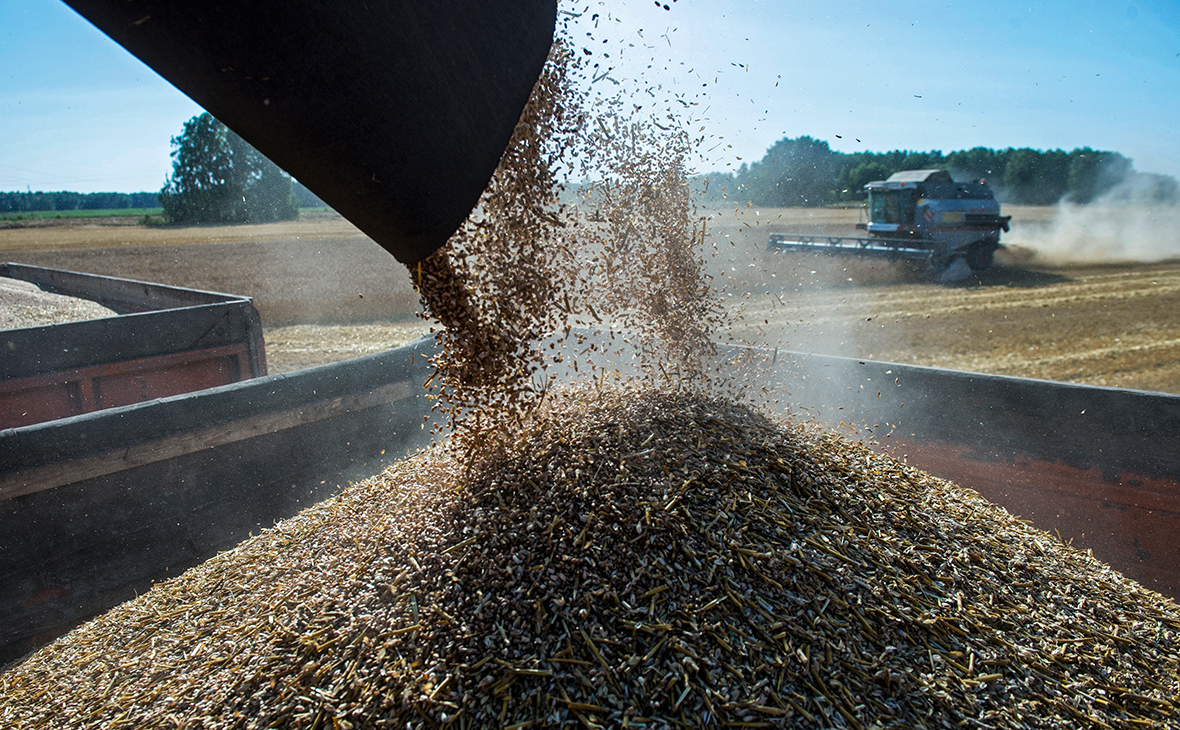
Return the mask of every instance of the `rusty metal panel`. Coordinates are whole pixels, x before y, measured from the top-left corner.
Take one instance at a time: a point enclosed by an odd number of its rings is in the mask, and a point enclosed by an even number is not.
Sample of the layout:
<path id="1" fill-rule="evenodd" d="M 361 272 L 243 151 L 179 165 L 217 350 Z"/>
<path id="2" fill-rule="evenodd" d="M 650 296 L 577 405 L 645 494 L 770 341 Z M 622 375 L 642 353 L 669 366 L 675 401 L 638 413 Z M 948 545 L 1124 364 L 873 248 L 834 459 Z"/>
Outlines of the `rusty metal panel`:
<path id="1" fill-rule="evenodd" d="M 933 442 L 921 443 L 893 439 L 877 447 L 934 475 L 970 487 L 995 504 L 1049 532 L 1059 534 L 1063 540 L 1080 549 L 1087 549 L 1131 578 L 1172 598 L 1180 598 L 1180 486 L 1175 479 L 1157 479 L 1128 472 L 1115 475 L 1104 471 L 1100 464 L 1086 470 L 1054 461 L 1015 455 L 1010 458 L 963 449 L 961 445 Z"/>
<path id="2" fill-rule="evenodd" d="M 98 409 L 118 406 L 230 384 L 243 379 L 243 365 L 247 348 L 243 343 L 225 347 L 183 352 L 149 359 L 101 367 L 90 378 L 96 393 L 96 405 Z"/>
<path id="3" fill-rule="evenodd" d="M 1180 599 L 1180 396 L 1166 394 L 981 374 L 801 353 L 780 353 L 771 377 L 790 397 L 790 410 L 866 442 L 872 448 L 892 454 L 921 469 L 976 490 L 991 501 L 1082 548 L 1153 590 Z"/>
<path id="4" fill-rule="evenodd" d="M 0 429 L 29 425 L 34 423 L 66 417 L 83 412 L 79 406 L 78 399 L 73 389 L 67 383 L 53 383 L 45 385 L 31 385 L 24 381 L 2 381 L 0 385 Z"/>
<path id="5" fill-rule="evenodd" d="M 129 361 L 122 361 L 22 378 L 9 378 L 0 383 L 0 428 L 13 428 L 65 417 L 233 383 L 250 377 L 247 344 L 240 343 L 223 347 L 187 351 Z"/>

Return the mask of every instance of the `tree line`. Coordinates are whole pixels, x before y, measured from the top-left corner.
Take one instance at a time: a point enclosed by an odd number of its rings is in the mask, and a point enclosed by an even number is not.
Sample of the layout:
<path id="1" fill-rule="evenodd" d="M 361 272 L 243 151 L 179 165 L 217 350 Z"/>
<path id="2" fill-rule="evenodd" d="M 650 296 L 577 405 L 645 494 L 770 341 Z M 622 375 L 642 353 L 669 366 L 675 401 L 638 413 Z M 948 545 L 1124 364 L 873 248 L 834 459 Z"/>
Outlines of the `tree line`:
<path id="1" fill-rule="evenodd" d="M 213 116 L 206 112 L 186 121 L 180 135 L 171 139 L 172 171 L 160 192 L 119 193 L 27 192 L 0 193 L 0 213 L 139 208 L 161 207 L 169 223 L 252 223 L 296 219 L 300 206 L 323 206 L 323 202 Z"/>
<path id="2" fill-rule="evenodd" d="M 0 213 L 16 213 L 54 211 L 138 209 L 158 207 L 157 193 L 145 192 L 127 193 L 102 192 L 85 194 L 74 192 L 62 191 L 52 192 L 0 192 Z"/>
<path id="3" fill-rule="evenodd" d="M 950 153 L 905 151 L 844 153 L 831 150 L 827 141 L 804 136 L 781 139 L 769 148 L 760 161 L 742 165 L 737 171 L 699 176 L 705 198 L 734 200 L 769 207 L 809 207 L 864 200 L 864 184 L 906 169 L 948 169 L 957 180 L 984 179 L 1002 202 L 1045 206 L 1064 200 L 1084 205 L 1107 195 L 1129 202 L 1180 203 L 1180 185 L 1174 177 L 1135 171 L 1131 160 L 1116 152 L 1079 148 L 1070 151 L 1011 148 L 996 150 L 980 147 Z M 298 218 L 299 207 L 320 207 L 325 203 L 207 112 L 186 121 L 181 134 L 172 139 L 172 172 L 159 193 L 0 192 L 0 213 L 10 213 L 162 207 L 170 223 L 254 223 Z"/>
<path id="4" fill-rule="evenodd" d="M 918 169 L 948 169 L 957 180 L 984 179 L 1002 202 L 1030 205 L 1051 205 L 1063 200 L 1084 205 L 1110 194 L 1128 201 L 1170 203 L 1180 203 L 1180 185 L 1174 177 L 1135 171 L 1131 160 L 1116 152 L 1080 148 L 1067 152 L 1059 149 L 1044 151 L 1026 148 L 995 150 L 983 147 L 949 153 L 904 151 L 843 153 L 831 150 L 827 141 L 804 137 L 784 138 L 770 147 L 761 161 L 743 165 L 734 173 L 709 173 L 705 196 L 717 198 L 725 197 L 768 207 L 808 207 L 863 200 L 865 183 L 888 178 L 893 172 Z"/>

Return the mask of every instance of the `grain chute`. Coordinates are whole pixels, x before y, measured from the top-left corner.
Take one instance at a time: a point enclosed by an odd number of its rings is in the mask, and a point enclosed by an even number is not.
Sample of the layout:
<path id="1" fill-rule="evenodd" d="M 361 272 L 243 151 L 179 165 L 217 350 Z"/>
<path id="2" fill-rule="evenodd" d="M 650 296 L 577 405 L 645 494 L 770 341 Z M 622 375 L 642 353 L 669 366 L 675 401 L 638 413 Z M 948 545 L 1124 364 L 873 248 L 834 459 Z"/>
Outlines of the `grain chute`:
<path id="1" fill-rule="evenodd" d="M 164 0 L 66 0 L 68 4 L 305 185 L 403 263 L 416 263 L 443 244 L 471 211 L 499 161 L 548 54 L 556 17 L 556 0 L 522 0 L 508 4 L 456 0 L 424 3 L 407 0 L 339 5 L 314 1 L 227 3 L 204 0 L 177 3 Z"/>

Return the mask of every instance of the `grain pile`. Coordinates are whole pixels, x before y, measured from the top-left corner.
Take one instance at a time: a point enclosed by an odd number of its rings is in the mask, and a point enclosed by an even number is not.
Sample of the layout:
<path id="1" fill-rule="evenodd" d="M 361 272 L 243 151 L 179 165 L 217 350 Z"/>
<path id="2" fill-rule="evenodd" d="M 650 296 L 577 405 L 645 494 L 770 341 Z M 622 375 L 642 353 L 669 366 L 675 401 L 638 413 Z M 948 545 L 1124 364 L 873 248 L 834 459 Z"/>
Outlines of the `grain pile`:
<path id="1" fill-rule="evenodd" d="M 0 277 L 0 330 L 39 326 L 116 316 L 115 312 L 93 301 L 45 292 L 34 284 L 6 277 Z"/>
<path id="2" fill-rule="evenodd" d="M 732 402 L 648 390 L 602 392 L 591 389 L 560 395 L 521 431 L 502 457 L 465 479 L 466 463 L 440 447 L 420 454 L 114 610 L 43 650 L 3 676 L 4 707 L 0 720 L 7 727 L 537 727 L 579 724 L 588 727 L 1180 727 L 1176 703 L 1180 612 L 1170 603 L 966 491 L 830 435 L 784 427 Z"/>

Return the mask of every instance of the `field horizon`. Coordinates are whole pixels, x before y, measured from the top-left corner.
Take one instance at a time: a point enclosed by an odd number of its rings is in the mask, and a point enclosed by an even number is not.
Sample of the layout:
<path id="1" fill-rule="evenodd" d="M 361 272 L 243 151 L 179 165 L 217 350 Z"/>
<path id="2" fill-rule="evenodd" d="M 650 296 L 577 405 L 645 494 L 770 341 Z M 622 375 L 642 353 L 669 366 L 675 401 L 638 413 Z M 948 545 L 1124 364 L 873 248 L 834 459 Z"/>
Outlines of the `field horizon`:
<path id="1" fill-rule="evenodd" d="M 854 231 L 860 212 L 857 208 L 769 209 L 750 206 L 719 206 L 697 210 L 706 221 L 705 268 L 733 322 L 717 338 L 760 346 L 1044 379 L 1180 393 L 1180 260 L 1052 262 L 1018 243 L 998 253 L 994 268 L 950 287 L 902 265 L 819 256 L 771 254 L 765 250 L 768 234 L 787 230 L 836 234 Z M 9 261 L 251 296 L 262 315 L 272 373 L 345 359 L 396 346 L 427 333 L 430 325 L 416 316 L 420 309 L 407 269 L 352 225 L 335 213 L 319 213 L 291 222 L 226 226 L 155 227 L 77 222 L 0 230 L 0 260 Z M 1007 206 L 1005 213 L 1013 216 L 1013 232 L 1052 225 L 1060 208 Z"/>

